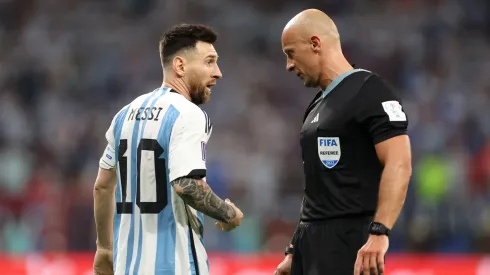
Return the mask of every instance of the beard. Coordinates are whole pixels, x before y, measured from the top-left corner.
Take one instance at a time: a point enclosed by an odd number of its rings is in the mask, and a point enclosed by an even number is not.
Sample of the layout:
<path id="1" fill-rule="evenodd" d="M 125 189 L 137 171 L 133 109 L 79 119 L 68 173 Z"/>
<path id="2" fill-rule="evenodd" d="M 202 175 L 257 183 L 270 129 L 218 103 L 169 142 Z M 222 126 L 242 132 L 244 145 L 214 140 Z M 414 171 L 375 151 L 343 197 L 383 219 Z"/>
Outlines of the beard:
<path id="1" fill-rule="evenodd" d="M 200 105 L 205 103 L 209 101 L 210 97 L 210 92 L 209 88 L 208 88 L 204 86 L 204 87 L 196 89 L 193 89 L 193 92 L 190 93 L 191 101 L 192 102 L 197 105 Z"/>

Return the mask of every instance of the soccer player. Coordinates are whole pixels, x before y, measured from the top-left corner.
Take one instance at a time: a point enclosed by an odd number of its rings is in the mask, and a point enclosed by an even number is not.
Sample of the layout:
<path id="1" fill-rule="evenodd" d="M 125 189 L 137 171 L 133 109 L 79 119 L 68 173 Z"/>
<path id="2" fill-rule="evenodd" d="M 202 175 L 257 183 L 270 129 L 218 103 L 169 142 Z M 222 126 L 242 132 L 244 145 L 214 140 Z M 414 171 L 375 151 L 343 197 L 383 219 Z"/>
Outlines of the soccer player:
<path id="1" fill-rule="evenodd" d="M 218 56 L 213 44 L 217 39 L 216 33 L 207 26 L 182 24 L 174 27 L 165 33 L 160 42 L 160 54 L 164 75 L 162 87 L 140 96 L 124 107 L 116 114 L 106 134 L 108 144 L 100 160 L 100 167 L 94 189 L 94 208 L 97 233 L 97 250 L 94 262 L 94 274 L 125 274 L 164 275 L 209 274 L 206 251 L 203 244 L 202 220 L 204 214 L 217 220 L 216 225 L 220 230 L 229 231 L 240 225 L 243 214 L 230 200 L 223 201 L 215 194 L 206 182 L 206 145 L 213 129 L 208 115 L 197 106 L 209 101 L 211 89 L 222 76 L 217 63 Z"/>
<path id="2" fill-rule="evenodd" d="M 287 246 L 285 259 L 278 266 L 275 274 L 311 275 L 322 274 L 335 275 L 356 274 L 384 274 L 384 258 L 389 246 L 388 236 L 403 206 L 411 173 L 411 152 L 407 130 L 408 122 L 399 98 L 380 76 L 368 71 L 353 68 L 343 55 L 337 29 L 333 21 L 320 10 L 305 10 L 289 20 L 282 33 L 282 48 L 287 57 L 287 70 L 297 74 L 307 87 L 322 87 L 307 109 L 300 134 L 300 141 L 304 165 L 305 184 L 300 223 L 297 227 L 291 243 Z"/>

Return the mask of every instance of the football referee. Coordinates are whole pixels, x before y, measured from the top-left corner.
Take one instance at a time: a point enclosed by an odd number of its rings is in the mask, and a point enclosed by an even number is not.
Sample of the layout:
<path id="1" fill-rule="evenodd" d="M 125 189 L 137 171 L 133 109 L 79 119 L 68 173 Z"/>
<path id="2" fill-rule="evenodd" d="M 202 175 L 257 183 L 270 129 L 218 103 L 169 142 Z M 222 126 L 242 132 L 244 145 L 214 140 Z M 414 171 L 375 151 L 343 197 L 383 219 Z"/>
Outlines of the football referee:
<path id="1" fill-rule="evenodd" d="M 296 73 L 306 87 L 322 87 L 306 110 L 300 135 L 300 141 L 304 165 L 305 183 L 300 222 L 294 234 L 291 244 L 287 245 L 285 258 L 277 268 L 275 274 L 309 275 L 384 274 L 384 258 L 389 246 L 389 234 L 403 206 L 411 173 L 411 158 L 410 143 L 407 133 L 408 121 L 399 98 L 385 81 L 374 73 L 352 67 L 342 53 L 338 31 L 333 21 L 321 11 L 309 9 L 300 13 L 290 20 L 282 33 L 282 48 L 287 57 L 287 70 Z"/>

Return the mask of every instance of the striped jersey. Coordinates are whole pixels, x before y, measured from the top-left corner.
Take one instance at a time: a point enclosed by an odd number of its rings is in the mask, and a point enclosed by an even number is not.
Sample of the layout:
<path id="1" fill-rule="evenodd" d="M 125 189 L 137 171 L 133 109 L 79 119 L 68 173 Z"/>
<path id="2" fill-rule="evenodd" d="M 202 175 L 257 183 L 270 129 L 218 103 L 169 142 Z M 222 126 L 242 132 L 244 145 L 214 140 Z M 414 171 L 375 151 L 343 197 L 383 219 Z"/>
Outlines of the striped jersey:
<path id="1" fill-rule="evenodd" d="M 114 221 L 114 275 L 136 274 L 141 275 L 164 275 L 209 274 L 209 267 L 202 237 L 202 224 L 203 214 L 186 205 L 171 186 L 170 182 L 180 177 L 192 175 L 205 177 L 206 173 L 206 144 L 212 132 L 212 126 L 206 113 L 183 96 L 167 87 L 162 87 L 150 93 L 142 95 L 120 110 L 115 116 L 106 134 L 108 144 L 99 162 L 100 167 L 106 169 L 116 168 L 117 174 L 116 201 L 116 211 Z"/>

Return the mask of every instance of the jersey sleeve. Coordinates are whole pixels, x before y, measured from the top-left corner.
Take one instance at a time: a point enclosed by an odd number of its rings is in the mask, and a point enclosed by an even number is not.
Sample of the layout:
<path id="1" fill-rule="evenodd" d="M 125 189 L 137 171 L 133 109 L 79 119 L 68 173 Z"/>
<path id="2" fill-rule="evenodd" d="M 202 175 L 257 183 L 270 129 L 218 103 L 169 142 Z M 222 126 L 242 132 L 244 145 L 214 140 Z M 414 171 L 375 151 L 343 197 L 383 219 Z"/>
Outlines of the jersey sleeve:
<path id="1" fill-rule="evenodd" d="M 210 123 L 207 115 L 201 110 L 196 108 L 190 111 L 184 112 L 177 120 L 173 128 L 169 146 L 169 157 L 168 161 L 169 173 L 169 180 L 172 181 L 178 178 L 186 176 L 202 177 L 206 177 L 206 145 L 209 137 L 210 129 Z"/>
<path id="2" fill-rule="evenodd" d="M 108 143 L 99 161 L 99 167 L 105 169 L 109 170 L 110 169 L 115 168 L 116 164 L 115 149 L 115 134 L 114 129 L 116 121 L 116 119 L 120 113 L 119 111 L 114 117 L 105 135 L 105 137 Z"/>
<path id="3" fill-rule="evenodd" d="M 408 120 L 402 105 L 401 99 L 394 93 L 393 89 L 378 76 L 373 74 L 364 84 L 355 100 L 355 119 L 367 130 L 371 137 L 374 144 L 376 144 L 396 136 L 407 134 Z"/>

